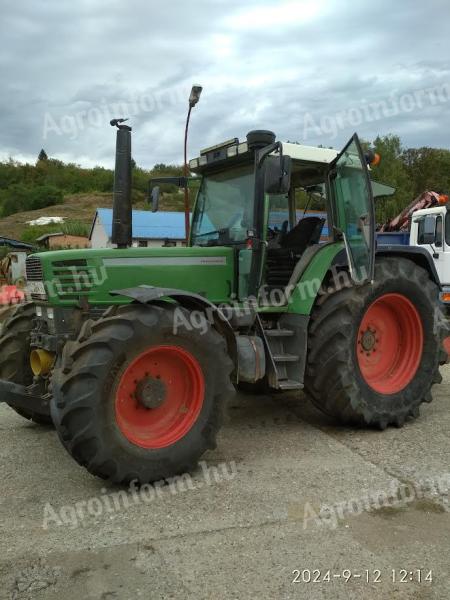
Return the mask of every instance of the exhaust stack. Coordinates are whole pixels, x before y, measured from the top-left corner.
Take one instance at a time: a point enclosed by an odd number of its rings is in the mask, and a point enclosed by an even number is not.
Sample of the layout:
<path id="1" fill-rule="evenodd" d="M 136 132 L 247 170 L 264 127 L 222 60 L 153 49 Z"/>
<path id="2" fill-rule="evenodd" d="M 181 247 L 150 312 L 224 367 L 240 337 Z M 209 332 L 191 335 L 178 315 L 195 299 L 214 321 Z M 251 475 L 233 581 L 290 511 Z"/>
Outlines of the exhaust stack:
<path id="1" fill-rule="evenodd" d="M 131 134 L 132 128 L 123 124 L 127 119 L 112 119 L 110 124 L 117 127 L 116 144 L 116 152 L 114 178 L 113 205 L 112 243 L 117 245 L 117 248 L 126 248 L 132 245 L 132 214 L 131 191 L 132 172 L 131 163 Z"/>

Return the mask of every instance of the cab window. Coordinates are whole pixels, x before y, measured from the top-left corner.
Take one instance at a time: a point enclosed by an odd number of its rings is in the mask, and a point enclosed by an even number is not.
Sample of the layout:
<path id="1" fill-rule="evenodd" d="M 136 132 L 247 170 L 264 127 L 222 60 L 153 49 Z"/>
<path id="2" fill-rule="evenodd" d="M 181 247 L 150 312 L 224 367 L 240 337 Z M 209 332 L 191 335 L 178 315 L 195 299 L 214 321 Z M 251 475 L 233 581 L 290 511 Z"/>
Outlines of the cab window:
<path id="1" fill-rule="evenodd" d="M 269 240 L 272 235 L 276 235 L 280 233 L 285 233 L 290 229 L 289 224 L 290 215 L 289 210 L 289 199 L 287 194 L 279 195 L 269 195 L 269 211 L 268 218 Z"/>
<path id="2" fill-rule="evenodd" d="M 436 220 L 435 241 L 435 245 L 440 248 L 442 248 L 443 244 L 443 220 L 441 216 L 438 216 Z"/>

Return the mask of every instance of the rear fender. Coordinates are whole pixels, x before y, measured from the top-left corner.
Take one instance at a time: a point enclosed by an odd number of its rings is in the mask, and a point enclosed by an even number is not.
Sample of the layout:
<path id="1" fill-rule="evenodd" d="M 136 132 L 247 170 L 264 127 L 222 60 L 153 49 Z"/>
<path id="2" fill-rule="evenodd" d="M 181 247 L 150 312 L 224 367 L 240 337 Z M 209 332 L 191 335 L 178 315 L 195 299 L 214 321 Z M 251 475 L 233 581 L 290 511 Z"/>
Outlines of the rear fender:
<path id="1" fill-rule="evenodd" d="M 310 315 L 316 301 L 317 297 L 325 279 L 336 259 L 342 252 L 346 257 L 346 252 L 342 243 L 337 242 L 320 245 L 311 246 L 304 254 L 295 268 L 288 286 L 289 289 L 288 306 L 287 312 L 304 315 Z"/>
<path id="2" fill-rule="evenodd" d="M 426 249 L 415 246 L 393 245 L 387 246 L 378 246 L 376 253 L 376 258 L 387 257 L 400 258 L 404 258 L 412 261 L 419 266 L 425 269 L 429 274 L 431 280 L 441 289 L 442 288 L 436 268 L 432 257 Z M 340 268 L 348 267 L 346 252 L 342 251 L 336 255 L 333 261 L 333 266 Z"/>
<path id="3" fill-rule="evenodd" d="M 376 257 L 388 256 L 408 259 L 414 262 L 414 263 L 428 271 L 431 279 L 439 288 L 441 291 L 441 285 L 437 271 L 432 257 L 426 249 L 415 246 L 405 246 L 400 245 L 396 246 L 383 246 L 377 249 Z"/>

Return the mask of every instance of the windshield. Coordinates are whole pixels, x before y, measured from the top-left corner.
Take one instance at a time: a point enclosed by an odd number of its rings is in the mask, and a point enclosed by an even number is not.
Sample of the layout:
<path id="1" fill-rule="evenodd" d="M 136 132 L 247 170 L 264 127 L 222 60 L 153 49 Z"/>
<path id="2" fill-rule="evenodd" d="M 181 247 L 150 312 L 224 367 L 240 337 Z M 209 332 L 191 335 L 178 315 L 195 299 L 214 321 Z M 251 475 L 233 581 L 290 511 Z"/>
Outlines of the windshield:
<path id="1" fill-rule="evenodd" d="M 195 246 L 203 245 L 224 245 L 231 243 L 244 242 L 247 237 L 247 230 L 253 228 L 254 184 L 254 164 L 223 172 L 204 176 L 198 193 L 196 205 L 193 217 L 191 244 Z"/>

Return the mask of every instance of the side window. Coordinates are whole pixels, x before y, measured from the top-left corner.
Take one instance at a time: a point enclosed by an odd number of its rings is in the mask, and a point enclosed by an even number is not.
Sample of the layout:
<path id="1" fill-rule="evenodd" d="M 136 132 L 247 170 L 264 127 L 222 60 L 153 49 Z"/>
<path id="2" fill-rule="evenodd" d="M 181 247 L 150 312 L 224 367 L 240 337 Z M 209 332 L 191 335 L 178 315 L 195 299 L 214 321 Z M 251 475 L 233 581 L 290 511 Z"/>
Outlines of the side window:
<path id="1" fill-rule="evenodd" d="M 269 195 L 269 203 L 268 226 L 272 231 L 276 232 L 287 231 L 289 228 L 289 199 L 287 194 L 280 195 Z"/>
<path id="2" fill-rule="evenodd" d="M 450 212 L 448 212 L 446 216 L 445 236 L 446 245 L 449 246 L 450 246 Z"/>
<path id="3" fill-rule="evenodd" d="M 425 219 L 421 220 L 420 220 L 418 224 L 418 232 L 417 243 L 420 245 L 424 244 L 424 233 L 425 223 Z"/>

